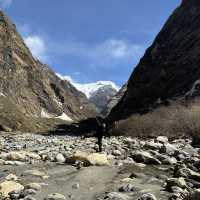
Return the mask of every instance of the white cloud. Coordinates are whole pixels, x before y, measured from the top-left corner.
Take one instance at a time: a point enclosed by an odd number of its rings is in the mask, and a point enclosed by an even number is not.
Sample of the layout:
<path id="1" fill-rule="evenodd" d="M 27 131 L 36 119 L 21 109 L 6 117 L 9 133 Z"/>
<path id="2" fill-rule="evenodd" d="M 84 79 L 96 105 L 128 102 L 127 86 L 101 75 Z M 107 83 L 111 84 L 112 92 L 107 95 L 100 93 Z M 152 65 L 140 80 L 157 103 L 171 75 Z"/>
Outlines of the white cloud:
<path id="1" fill-rule="evenodd" d="M 43 62 L 51 63 L 50 62 L 50 58 L 48 50 L 49 46 L 48 48 L 46 41 L 46 37 L 41 36 L 41 34 L 34 33 L 31 28 L 28 24 L 17 24 L 17 28 L 20 33 L 21 34 L 23 38 L 25 43 L 30 50 L 32 54 L 35 58 L 40 60 Z"/>
<path id="2" fill-rule="evenodd" d="M 141 58 L 146 48 L 142 45 L 135 44 L 125 40 L 112 39 L 108 39 L 100 43 L 95 44 L 81 43 L 83 42 L 73 41 L 69 41 L 62 44 L 50 44 L 53 46 L 49 49 L 51 49 L 52 53 L 57 53 L 62 54 L 66 56 L 78 56 L 76 57 L 87 59 L 91 66 L 99 66 L 106 67 L 110 66 L 111 67 L 115 66 L 120 62 L 129 62 L 133 63 L 139 59 L 140 58 Z"/>
<path id="3" fill-rule="evenodd" d="M 76 81 L 70 76 L 62 76 L 62 75 L 57 73 L 57 76 L 63 80 L 67 80 L 78 90 L 84 93 L 87 97 L 88 98 L 90 98 L 91 95 L 100 88 L 101 88 L 105 86 L 110 86 L 117 90 L 118 92 L 120 88 L 120 87 L 115 84 L 114 82 L 110 81 L 99 81 L 91 83 L 87 83 L 83 84 L 79 83 Z"/>
<path id="4" fill-rule="evenodd" d="M 53 42 L 49 38 L 45 36 L 45 40 L 49 42 L 46 43 L 41 35 L 35 34 L 32 31 L 29 25 L 25 24 L 23 25 L 19 25 L 18 27 L 24 38 L 25 42 L 32 52 L 33 55 L 44 62 L 50 62 L 49 57 L 53 58 L 57 55 L 72 57 L 87 60 L 88 64 L 88 67 L 93 68 L 99 67 L 104 68 L 108 67 L 113 68 L 120 63 L 133 63 L 138 61 L 142 57 L 145 50 L 145 46 L 138 44 L 133 43 L 127 40 L 111 38 L 98 43 L 86 43 L 75 40 L 68 40 L 61 43 Z"/>
<path id="5" fill-rule="evenodd" d="M 43 61 L 46 61 L 47 59 L 47 48 L 45 43 L 43 39 L 40 37 L 36 35 L 32 35 L 25 37 L 24 40 L 26 44 L 31 51 L 34 57 Z"/>
<path id="6" fill-rule="evenodd" d="M 12 1 L 13 0 L 0 0 L 0 7 L 5 8 L 9 7 L 11 5 Z"/>
<path id="7" fill-rule="evenodd" d="M 111 58 L 120 59 L 125 59 L 136 56 L 140 55 L 143 51 L 143 49 L 141 46 L 134 44 L 132 44 L 126 41 L 122 40 L 110 39 L 111 40 L 106 40 L 106 41 L 96 46 L 94 53 L 97 55 L 101 55 L 106 56 Z"/>

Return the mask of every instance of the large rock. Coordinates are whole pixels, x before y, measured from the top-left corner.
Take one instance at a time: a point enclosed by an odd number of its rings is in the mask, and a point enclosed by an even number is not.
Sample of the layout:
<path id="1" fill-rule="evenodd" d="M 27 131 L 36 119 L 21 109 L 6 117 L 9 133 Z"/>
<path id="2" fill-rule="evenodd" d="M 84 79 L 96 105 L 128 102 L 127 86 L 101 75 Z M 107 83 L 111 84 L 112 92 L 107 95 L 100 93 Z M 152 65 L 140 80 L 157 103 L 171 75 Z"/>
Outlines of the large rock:
<path id="1" fill-rule="evenodd" d="M 176 173 L 176 176 L 181 177 L 183 177 L 195 180 L 195 181 L 199 181 L 200 183 L 200 173 L 194 171 L 188 168 L 183 168 L 179 169 Z"/>
<path id="2" fill-rule="evenodd" d="M 119 192 L 136 192 L 138 190 L 133 184 L 127 183 L 129 184 L 124 185 L 119 188 Z M 133 180 L 132 178 L 131 181 Z M 130 182 L 130 179 L 129 180 Z"/>
<path id="3" fill-rule="evenodd" d="M 156 150 L 160 150 L 162 148 L 162 144 L 157 142 L 151 141 L 149 141 L 145 143 L 145 147 L 149 149 Z"/>
<path id="4" fill-rule="evenodd" d="M 129 198 L 127 195 L 115 192 L 112 192 L 108 194 L 107 195 L 105 198 L 105 199 L 110 200 L 128 200 Z"/>
<path id="5" fill-rule="evenodd" d="M 76 151 L 72 158 L 69 160 L 76 161 L 80 161 L 84 162 L 85 165 L 89 165 L 104 166 L 109 165 L 109 162 L 106 155 L 104 154 L 95 153 L 89 154 L 85 152 L 80 151 Z"/>
<path id="6" fill-rule="evenodd" d="M 136 152 L 132 152 L 132 156 L 135 161 L 141 163 L 147 164 L 151 164 L 158 165 L 162 163 L 157 159 L 152 156 L 149 152 L 145 151 L 134 151 Z"/>
<path id="7" fill-rule="evenodd" d="M 56 161 L 60 163 L 65 163 L 66 160 L 64 156 L 62 156 L 64 155 L 60 153 L 56 155 Z"/>
<path id="8" fill-rule="evenodd" d="M 14 174 L 10 174 L 8 175 L 4 178 L 8 181 L 17 181 L 19 179 L 18 176 L 17 176 Z"/>
<path id="9" fill-rule="evenodd" d="M 164 164 L 169 165 L 173 165 L 177 163 L 177 159 L 173 157 L 169 157 L 165 158 L 162 162 Z"/>
<path id="10" fill-rule="evenodd" d="M 115 150 L 111 153 L 115 156 L 121 156 L 122 154 L 123 153 L 119 150 Z"/>
<path id="11" fill-rule="evenodd" d="M 178 178 L 170 178 L 166 180 L 167 186 L 166 184 L 166 189 L 170 191 L 171 191 L 173 186 L 176 186 L 184 189 L 187 188 L 187 184 L 184 178 L 182 177 Z"/>
<path id="12" fill-rule="evenodd" d="M 162 146 L 160 151 L 161 153 L 165 153 L 169 155 L 174 155 L 176 151 L 177 153 L 178 151 L 179 150 L 175 147 L 176 146 L 169 143 L 166 144 L 162 144 L 164 145 Z"/>
<path id="13" fill-rule="evenodd" d="M 36 160 L 41 160 L 41 158 L 37 153 L 31 152 L 25 152 L 25 155 L 29 158 Z"/>
<path id="14" fill-rule="evenodd" d="M 93 153 L 94 154 L 90 154 L 87 158 L 88 162 L 92 165 L 100 166 L 104 166 L 109 165 L 109 162 L 106 155 L 105 154 Z"/>
<path id="15" fill-rule="evenodd" d="M 0 186 L 0 193 L 2 193 L 3 197 L 9 197 L 9 193 L 13 191 L 22 191 L 24 188 L 24 186 L 19 183 L 12 181 L 5 181 L 1 183 Z"/>
<path id="16" fill-rule="evenodd" d="M 79 161 L 81 161 L 85 163 L 88 163 L 87 156 L 88 158 L 88 153 L 87 152 L 79 151 L 80 150 L 76 151 L 73 155 L 72 158 L 68 159 L 69 161 L 73 161 L 74 162 L 78 160 Z"/>
<path id="17" fill-rule="evenodd" d="M 145 194 L 144 194 L 137 200 L 157 200 L 157 199 L 153 194 L 149 193 Z"/>
<path id="18" fill-rule="evenodd" d="M 2 153 L 0 156 L 2 158 L 5 160 L 12 161 L 20 161 L 24 162 L 30 160 L 28 159 L 41 160 L 41 157 L 37 154 L 33 152 L 17 151 L 12 151 L 8 153 Z"/>
<path id="19" fill-rule="evenodd" d="M 16 161 L 26 161 L 27 159 L 26 154 L 23 152 L 11 152 L 9 153 L 4 155 L 4 156 L 7 160 Z"/>
<path id="20" fill-rule="evenodd" d="M 168 143 L 168 137 L 164 136 L 158 136 L 156 139 L 157 142 L 164 143 Z"/>

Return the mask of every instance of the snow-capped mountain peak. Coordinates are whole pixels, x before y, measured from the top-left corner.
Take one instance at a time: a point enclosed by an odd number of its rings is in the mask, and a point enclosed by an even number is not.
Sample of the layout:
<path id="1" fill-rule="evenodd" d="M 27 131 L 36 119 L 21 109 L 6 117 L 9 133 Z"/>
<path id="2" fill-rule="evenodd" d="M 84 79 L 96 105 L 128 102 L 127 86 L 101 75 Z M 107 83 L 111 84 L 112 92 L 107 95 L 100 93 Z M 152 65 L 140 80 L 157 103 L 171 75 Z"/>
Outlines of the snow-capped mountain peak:
<path id="1" fill-rule="evenodd" d="M 114 82 L 110 81 L 99 81 L 92 83 L 88 83 L 82 84 L 75 81 L 69 76 L 63 76 L 59 74 L 57 74 L 61 79 L 69 81 L 75 88 L 85 94 L 89 101 L 96 106 L 98 112 L 100 113 L 105 110 L 108 103 L 111 98 L 119 91 L 120 87 L 117 86 Z"/>
<path id="2" fill-rule="evenodd" d="M 72 84 L 78 89 L 78 90 L 84 93 L 87 97 L 88 98 L 90 98 L 92 95 L 93 94 L 101 88 L 105 87 L 106 86 L 111 87 L 118 91 L 119 89 L 119 87 L 114 83 L 110 81 L 98 81 L 94 83 L 81 84 L 77 83 Z"/>
<path id="3" fill-rule="evenodd" d="M 101 88 L 102 88 L 106 86 L 110 87 L 116 90 L 117 91 L 119 91 L 120 87 L 115 84 L 114 82 L 110 81 L 99 81 L 92 83 L 86 83 L 84 84 L 78 83 L 75 81 L 69 76 L 63 76 L 59 74 L 57 74 L 59 77 L 65 80 L 68 80 L 75 88 L 84 93 L 87 97 L 89 99 L 92 95 L 93 94 Z"/>

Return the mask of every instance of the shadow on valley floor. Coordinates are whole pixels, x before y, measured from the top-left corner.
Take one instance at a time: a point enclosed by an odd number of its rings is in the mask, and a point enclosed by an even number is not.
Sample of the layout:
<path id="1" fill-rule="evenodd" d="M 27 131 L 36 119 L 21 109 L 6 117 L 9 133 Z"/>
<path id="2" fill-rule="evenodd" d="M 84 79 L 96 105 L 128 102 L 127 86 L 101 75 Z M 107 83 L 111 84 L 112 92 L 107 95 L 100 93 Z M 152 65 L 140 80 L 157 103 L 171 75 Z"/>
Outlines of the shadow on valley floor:
<path id="1" fill-rule="evenodd" d="M 52 130 L 45 132 L 40 133 L 38 134 L 47 135 L 65 135 L 82 136 L 91 136 L 91 137 L 95 135 L 95 131 L 97 130 L 98 126 L 97 118 L 89 118 L 85 120 L 83 120 L 77 123 L 67 124 L 57 124 Z M 101 123 L 103 120 L 103 118 L 99 117 L 98 116 L 98 119 Z"/>

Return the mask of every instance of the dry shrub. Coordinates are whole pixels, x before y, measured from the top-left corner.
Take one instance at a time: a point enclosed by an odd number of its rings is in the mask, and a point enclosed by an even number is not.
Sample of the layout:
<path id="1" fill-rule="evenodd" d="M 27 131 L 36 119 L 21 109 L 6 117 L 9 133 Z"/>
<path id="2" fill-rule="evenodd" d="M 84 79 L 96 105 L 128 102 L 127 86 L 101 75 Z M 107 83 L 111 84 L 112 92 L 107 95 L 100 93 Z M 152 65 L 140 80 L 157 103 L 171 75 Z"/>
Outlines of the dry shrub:
<path id="1" fill-rule="evenodd" d="M 171 138 L 177 138 L 177 137 L 189 135 L 196 138 L 200 138 L 200 104 L 192 102 L 193 104 L 186 106 L 180 104 L 173 105 L 166 107 L 162 107 L 158 108 L 153 111 L 143 115 L 137 114 L 132 115 L 130 118 L 117 122 L 117 125 L 113 131 L 113 134 L 118 135 L 124 135 L 148 137 L 153 137 L 159 135 L 166 135 Z"/>

